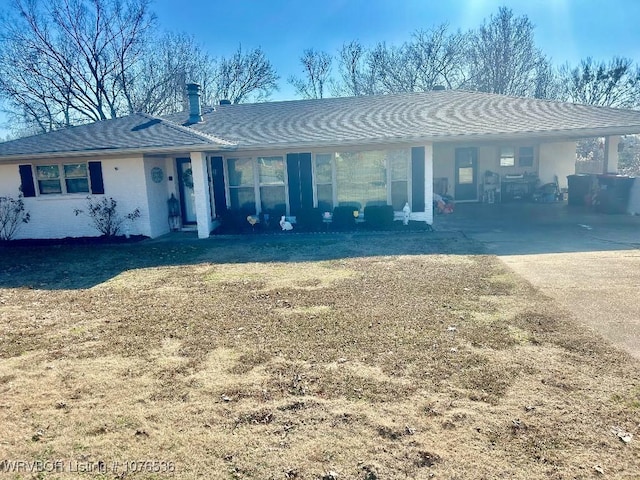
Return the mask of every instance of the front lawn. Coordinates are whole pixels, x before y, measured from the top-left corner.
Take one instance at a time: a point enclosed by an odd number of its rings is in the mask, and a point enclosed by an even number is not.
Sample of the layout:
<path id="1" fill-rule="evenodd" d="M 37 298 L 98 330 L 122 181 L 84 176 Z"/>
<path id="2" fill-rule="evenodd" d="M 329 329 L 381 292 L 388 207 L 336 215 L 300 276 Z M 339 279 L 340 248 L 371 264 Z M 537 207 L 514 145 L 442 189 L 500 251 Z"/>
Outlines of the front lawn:
<path id="1" fill-rule="evenodd" d="M 283 236 L 107 246 L 74 246 L 0 249 L 0 478 L 121 478 L 125 478 L 380 479 L 432 478 L 453 479 L 632 479 L 640 477 L 640 365 L 579 324 L 570 315 L 465 238 L 420 234 Z"/>

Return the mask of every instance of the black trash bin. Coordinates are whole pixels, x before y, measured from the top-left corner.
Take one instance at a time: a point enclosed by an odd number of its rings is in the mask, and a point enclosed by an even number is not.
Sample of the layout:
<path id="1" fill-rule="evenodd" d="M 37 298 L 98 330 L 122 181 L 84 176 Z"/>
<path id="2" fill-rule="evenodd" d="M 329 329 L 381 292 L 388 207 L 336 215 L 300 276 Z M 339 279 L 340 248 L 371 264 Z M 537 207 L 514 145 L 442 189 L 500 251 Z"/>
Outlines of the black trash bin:
<path id="1" fill-rule="evenodd" d="M 585 206 L 587 203 L 587 198 L 591 192 L 591 189 L 593 181 L 593 176 L 588 174 L 576 174 L 567 176 L 568 184 L 568 205 L 575 206 Z"/>
<path id="2" fill-rule="evenodd" d="M 598 190 L 596 200 L 596 210 L 603 213 L 614 214 L 626 213 L 632 186 L 634 181 L 634 177 L 619 175 L 598 175 Z"/>

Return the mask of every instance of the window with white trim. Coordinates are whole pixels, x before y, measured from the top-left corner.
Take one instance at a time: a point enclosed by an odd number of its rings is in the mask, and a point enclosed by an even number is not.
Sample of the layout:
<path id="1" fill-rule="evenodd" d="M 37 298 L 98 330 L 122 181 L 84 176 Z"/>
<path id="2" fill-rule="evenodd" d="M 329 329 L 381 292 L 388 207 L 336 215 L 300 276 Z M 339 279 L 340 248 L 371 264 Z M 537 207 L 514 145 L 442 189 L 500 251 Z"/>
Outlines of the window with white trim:
<path id="1" fill-rule="evenodd" d="M 315 154 L 315 177 L 317 201 L 317 205 L 321 212 L 333 211 L 333 183 L 332 164 L 333 154 Z"/>
<path id="2" fill-rule="evenodd" d="M 87 163 L 74 163 L 72 164 L 59 164 L 39 165 L 35 166 L 38 191 L 40 195 L 59 194 L 79 194 L 90 193 Z"/>
<path id="3" fill-rule="evenodd" d="M 261 212 L 271 212 L 276 211 L 283 216 L 286 211 L 285 177 L 284 162 L 284 157 L 280 156 L 273 156 L 269 157 L 258 157 L 257 160 L 261 207 Z"/>
<path id="4" fill-rule="evenodd" d="M 254 174 L 253 160 L 250 158 L 228 158 L 227 162 L 229 182 L 230 209 L 240 209 L 255 212 L 255 197 Z"/>
<path id="5" fill-rule="evenodd" d="M 515 166 L 515 148 L 511 146 L 506 146 L 504 147 L 500 147 L 499 163 L 500 167 L 511 167 Z"/>
<path id="6" fill-rule="evenodd" d="M 391 150 L 387 152 L 387 158 L 389 173 L 391 187 L 390 196 L 391 203 L 395 211 L 401 211 L 408 199 L 408 190 L 409 164 L 411 156 L 411 151 L 407 149 L 401 150 Z"/>
<path id="7" fill-rule="evenodd" d="M 336 182 L 338 206 L 351 206 L 362 210 L 365 206 L 387 205 L 387 188 L 386 151 L 363 151 L 361 152 L 342 152 L 336 153 Z"/>
<path id="8" fill-rule="evenodd" d="M 518 163 L 520 167 L 533 167 L 534 163 L 534 148 L 530 146 L 526 147 L 520 147 L 518 151 Z"/>

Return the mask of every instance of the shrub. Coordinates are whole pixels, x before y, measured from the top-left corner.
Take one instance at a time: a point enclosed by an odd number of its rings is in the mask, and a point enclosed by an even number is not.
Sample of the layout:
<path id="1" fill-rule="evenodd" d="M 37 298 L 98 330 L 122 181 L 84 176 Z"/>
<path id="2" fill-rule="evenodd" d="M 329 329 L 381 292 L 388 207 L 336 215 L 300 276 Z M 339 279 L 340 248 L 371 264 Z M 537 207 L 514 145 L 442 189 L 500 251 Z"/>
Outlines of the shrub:
<path id="1" fill-rule="evenodd" d="M 322 227 L 323 224 L 322 219 L 322 211 L 318 208 L 306 208 L 300 210 L 296 215 L 296 226 L 302 230 L 309 231 L 319 231 Z"/>
<path id="2" fill-rule="evenodd" d="M 0 197 L 0 241 L 8 241 L 12 239 L 21 225 L 30 221 L 30 216 L 29 212 L 25 212 L 25 208 L 22 195 L 20 194 L 17 200 L 11 197 Z"/>
<path id="3" fill-rule="evenodd" d="M 341 230 L 349 230 L 355 228 L 355 216 L 354 218 L 353 213 L 357 208 L 350 206 L 339 206 L 334 208 L 332 225 L 334 229 Z"/>
<path id="4" fill-rule="evenodd" d="M 364 213 L 365 224 L 368 228 L 375 229 L 387 229 L 391 228 L 393 224 L 394 214 L 393 206 L 389 205 L 382 205 L 378 206 L 365 206 Z"/>
<path id="5" fill-rule="evenodd" d="M 260 228 L 259 223 L 254 227 L 248 222 L 247 217 L 255 214 L 255 210 L 242 208 L 238 209 L 229 209 L 225 211 L 221 217 L 222 225 L 222 231 L 226 233 L 237 233 L 248 232 Z"/>
<path id="6" fill-rule="evenodd" d="M 286 215 L 286 206 L 283 204 L 279 205 L 272 209 L 266 209 L 260 214 L 261 226 L 262 230 L 274 230 L 278 231 L 282 229 L 281 228 L 279 223 L 282 216 Z"/>
<path id="7" fill-rule="evenodd" d="M 117 209 L 117 201 L 109 196 L 108 200 L 105 196 L 100 200 L 94 200 L 90 195 L 87 199 L 87 211 L 80 209 L 74 209 L 75 215 L 84 214 L 90 217 L 93 225 L 103 236 L 111 238 L 118 235 L 123 224 L 127 220 L 132 222 L 141 216 L 140 210 L 137 208 L 133 211 L 123 216 L 119 216 Z"/>

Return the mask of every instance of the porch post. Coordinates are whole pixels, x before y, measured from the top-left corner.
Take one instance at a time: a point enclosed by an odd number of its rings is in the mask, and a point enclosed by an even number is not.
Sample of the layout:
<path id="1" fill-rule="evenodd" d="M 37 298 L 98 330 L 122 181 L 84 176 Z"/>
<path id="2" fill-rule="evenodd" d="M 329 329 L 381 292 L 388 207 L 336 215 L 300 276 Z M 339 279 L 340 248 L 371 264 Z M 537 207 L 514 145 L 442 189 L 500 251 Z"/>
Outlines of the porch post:
<path id="1" fill-rule="evenodd" d="M 425 147 L 425 205 L 426 221 L 429 225 L 433 225 L 433 144 L 426 144 Z"/>
<path id="2" fill-rule="evenodd" d="M 201 152 L 190 152 L 192 175 L 194 187 L 196 216 L 198 234 L 198 238 L 208 238 L 213 226 L 211 220 L 212 215 L 209 184 L 209 178 L 206 153 Z"/>
<path id="3" fill-rule="evenodd" d="M 618 146 L 621 140 L 620 136 L 609 136 L 605 138 L 605 145 L 604 158 L 603 173 L 617 173 L 618 169 Z"/>

